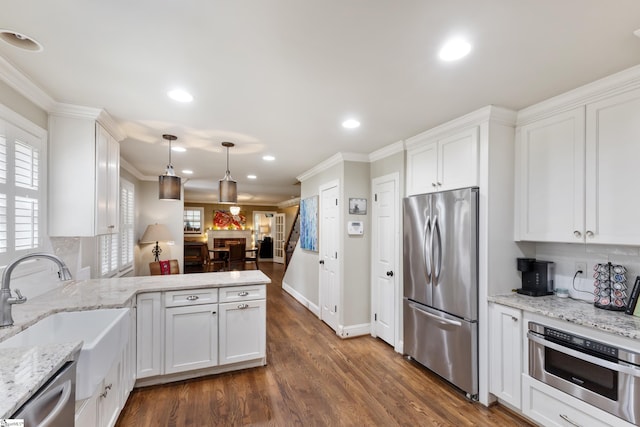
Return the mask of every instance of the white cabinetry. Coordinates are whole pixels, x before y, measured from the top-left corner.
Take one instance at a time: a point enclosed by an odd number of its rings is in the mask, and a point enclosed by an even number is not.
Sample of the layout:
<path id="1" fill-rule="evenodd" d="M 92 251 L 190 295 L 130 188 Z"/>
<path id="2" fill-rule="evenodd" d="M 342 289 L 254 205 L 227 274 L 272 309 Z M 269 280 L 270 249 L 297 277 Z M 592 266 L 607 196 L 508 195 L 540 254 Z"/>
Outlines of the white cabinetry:
<path id="1" fill-rule="evenodd" d="M 630 427 L 632 424 L 592 406 L 565 393 L 536 380 L 527 375 L 523 375 L 523 397 L 522 408 L 524 415 L 545 426 L 562 427 L 568 426 L 609 427 L 613 426 Z"/>
<path id="2" fill-rule="evenodd" d="M 54 236 L 93 236 L 117 232 L 118 227 L 119 159 L 119 143 L 100 123 L 100 119 L 107 121 L 105 113 L 98 110 L 91 110 L 80 113 L 53 113 L 49 120 L 50 139 L 49 144 L 49 235 Z"/>
<path id="3" fill-rule="evenodd" d="M 218 365 L 218 318 L 217 289 L 209 289 L 205 290 L 165 292 L 165 310 L 165 366 L 164 373 L 169 374 L 210 367 Z"/>
<path id="4" fill-rule="evenodd" d="M 522 326 L 522 314 L 520 310 L 496 304 L 490 303 L 489 307 L 490 325 L 490 378 L 489 391 L 497 397 L 516 408 L 520 410 L 521 402 L 522 347 L 523 343 Z"/>
<path id="5" fill-rule="evenodd" d="M 520 126 L 518 132 L 516 156 L 518 188 L 516 206 L 516 240 L 633 245 L 640 245 L 640 225 L 636 213 L 640 207 L 640 199 L 628 196 L 637 190 L 637 160 L 640 156 L 638 137 L 640 130 L 640 88 L 607 97 L 600 95 L 597 101 L 589 102 L 573 110 L 560 112 Z"/>
<path id="6" fill-rule="evenodd" d="M 264 284 L 253 287 L 222 288 L 220 302 L 220 361 L 221 365 L 251 360 L 265 357 L 266 347 L 266 288 Z"/>
<path id="7" fill-rule="evenodd" d="M 164 326 L 162 308 L 162 294 L 158 291 L 153 293 L 144 293 L 137 296 L 137 307 L 136 311 L 137 321 L 137 378 L 145 378 L 162 374 L 164 331 Z"/>
<path id="8" fill-rule="evenodd" d="M 448 190 L 458 188 L 473 186 L 478 184 L 478 126 L 473 126 L 461 131 L 457 131 L 449 135 L 431 136 L 428 132 L 412 138 L 407 141 L 407 194 L 409 195 Z"/>
<path id="9" fill-rule="evenodd" d="M 576 242 L 583 240 L 584 228 L 584 189 L 585 165 L 584 136 L 585 118 L 584 106 L 523 126 L 517 130 L 516 166 L 519 185 L 517 195 L 520 203 L 516 207 L 520 239 L 534 241 Z"/>

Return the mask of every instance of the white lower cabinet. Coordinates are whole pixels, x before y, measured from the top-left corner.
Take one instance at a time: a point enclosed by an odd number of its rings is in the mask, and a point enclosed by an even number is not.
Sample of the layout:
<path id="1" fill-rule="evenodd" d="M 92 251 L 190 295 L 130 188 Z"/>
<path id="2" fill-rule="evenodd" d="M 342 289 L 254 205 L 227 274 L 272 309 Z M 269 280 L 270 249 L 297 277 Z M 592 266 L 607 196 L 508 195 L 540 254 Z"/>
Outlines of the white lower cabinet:
<path id="1" fill-rule="evenodd" d="M 204 304 L 192 306 L 167 308 L 165 312 L 165 374 L 175 373 L 215 366 L 218 362 L 218 304 Z"/>
<path id="2" fill-rule="evenodd" d="M 219 304 L 220 316 L 220 365 L 245 361 L 265 357 L 266 341 L 266 300 L 256 300 Z"/>
<path id="3" fill-rule="evenodd" d="M 564 427 L 568 426 L 605 427 L 618 426 L 623 427 L 632 426 L 632 424 L 592 406 L 563 392 L 538 381 L 525 374 L 522 375 L 523 393 L 522 410 L 524 415 L 545 426 Z"/>
<path id="4" fill-rule="evenodd" d="M 162 374 L 163 337 L 162 294 L 159 292 L 152 293 L 144 293 L 137 296 L 136 320 L 137 328 L 137 339 L 136 376 L 138 379 Z"/>
<path id="5" fill-rule="evenodd" d="M 522 355 L 523 338 L 522 329 L 522 314 L 520 310 L 496 304 L 490 303 L 489 307 L 490 319 L 490 376 L 489 391 L 503 401 L 518 409 L 521 407 L 521 389 Z"/>

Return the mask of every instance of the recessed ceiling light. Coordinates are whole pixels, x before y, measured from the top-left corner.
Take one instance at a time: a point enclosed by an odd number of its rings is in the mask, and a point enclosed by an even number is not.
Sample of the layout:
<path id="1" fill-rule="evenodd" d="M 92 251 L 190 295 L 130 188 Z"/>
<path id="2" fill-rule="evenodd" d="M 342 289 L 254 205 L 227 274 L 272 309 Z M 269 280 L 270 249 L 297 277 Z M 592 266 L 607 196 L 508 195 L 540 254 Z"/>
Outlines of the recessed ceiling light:
<path id="1" fill-rule="evenodd" d="M 185 152 L 187 151 L 186 148 L 178 146 L 176 147 L 172 147 L 172 151 L 177 152 Z"/>
<path id="2" fill-rule="evenodd" d="M 275 159 L 275 157 L 271 155 L 266 155 L 262 157 L 263 160 L 268 161 L 274 161 Z"/>
<path id="3" fill-rule="evenodd" d="M 192 170 L 184 169 L 186 170 L 182 170 L 183 175 L 184 174 L 188 174 L 187 175 L 193 174 L 193 171 Z"/>
<path id="4" fill-rule="evenodd" d="M 167 95 L 172 99 L 176 101 L 185 103 L 190 102 L 193 100 L 193 96 L 189 93 L 183 90 L 179 89 L 175 89 L 168 92 Z"/>
<path id="5" fill-rule="evenodd" d="M 343 127 L 349 129 L 357 128 L 360 126 L 360 122 L 354 119 L 347 119 L 349 120 L 345 120 L 342 124 Z"/>
<path id="6" fill-rule="evenodd" d="M 34 39 L 30 37 L 25 35 L 11 30 L 5 29 L 0 29 L 0 39 L 13 46 L 21 49 L 30 51 L 34 52 L 38 52 L 43 50 L 43 46 L 38 42 Z"/>
<path id="7" fill-rule="evenodd" d="M 253 179 L 252 180 L 257 178 L 257 176 L 255 175 L 247 175 L 248 180 L 249 179 Z"/>
<path id="8" fill-rule="evenodd" d="M 471 45 L 465 40 L 460 38 L 456 38 L 449 41 L 443 46 L 439 53 L 440 59 L 444 61 L 452 61 L 460 59 L 465 56 L 469 53 L 471 49 Z"/>

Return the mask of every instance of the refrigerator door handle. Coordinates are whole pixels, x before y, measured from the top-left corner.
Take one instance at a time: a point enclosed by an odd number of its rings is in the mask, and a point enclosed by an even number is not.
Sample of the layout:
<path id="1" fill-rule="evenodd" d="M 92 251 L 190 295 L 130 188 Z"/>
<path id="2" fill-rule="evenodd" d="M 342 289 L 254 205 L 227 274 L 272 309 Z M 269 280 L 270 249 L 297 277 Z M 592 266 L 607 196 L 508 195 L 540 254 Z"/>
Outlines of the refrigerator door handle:
<path id="1" fill-rule="evenodd" d="M 425 271 L 428 285 L 431 283 L 432 270 L 431 272 L 431 239 L 432 235 L 431 222 L 431 218 L 432 217 L 428 216 L 426 221 L 424 234 L 423 245 L 423 250 L 424 260 L 426 268 Z M 429 246 L 427 246 L 427 241 L 429 241 Z"/>
<path id="2" fill-rule="evenodd" d="M 437 287 L 440 276 L 442 265 L 441 237 L 440 230 L 438 222 L 438 218 L 436 215 L 434 218 L 434 224 L 431 239 L 431 256 L 433 260 L 434 285 Z M 437 263 L 436 260 L 436 252 L 433 245 L 434 235 L 438 236 L 437 237 Z"/>
<path id="3" fill-rule="evenodd" d="M 462 322 L 446 319 L 430 313 L 419 308 L 416 304 L 410 303 L 410 307 L 430 318 L 443 325 L 447 325 L 459 327 L 462 326 Z"/>

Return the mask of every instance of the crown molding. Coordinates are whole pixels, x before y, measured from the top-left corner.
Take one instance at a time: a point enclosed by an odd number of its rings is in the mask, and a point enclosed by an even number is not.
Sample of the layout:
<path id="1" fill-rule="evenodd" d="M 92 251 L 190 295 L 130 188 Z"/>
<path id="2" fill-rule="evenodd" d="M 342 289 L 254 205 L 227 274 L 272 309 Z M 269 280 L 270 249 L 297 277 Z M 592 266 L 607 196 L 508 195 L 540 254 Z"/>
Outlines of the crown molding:
<path id="1" fill-rule="evenodd" d="M 158 179 L 157 176 L 152 177 L 144 175 L 136 168 L 127 161 L 121 157 L 120 160 L 120 167 L 131 174 L 137 179 L 141 181 L 153 181 Z"/>
<path id="2" fill-rule="evenodd" d="M 374 162 L 385 158 L 400 152 L 404 152 L 404 141 L 400 141 L 393 143 L 373 152 L 369 154 L 368 159 L 369 157 L 369 162 Z"/>
<path id="3" fill-rule="evenodd" d="M 515 126 L 517 113 L 514 111 L 506 108 L 493 105 L 488 105 L 465 115 L 447 122 L 407 139 L 404 146 L 408 149 L 419 146 L 427 140 L 433 140 L 443 136 L 448 135 L 454 132 L 463 130 L 472 126 L 476 126 L 489 121 L 499 124 L 509 126 Z"/>
<path id="4" fill-rule="evenodd" d="M 300 197 L 295 197 L 279 203 L 277 205 L 278 208 L 281 209 L 298 205 L 300 204 Z"/>
<path id="5" fill-rule="evenodd" d="M 640 88 L 640 64 L 571 90 L 520 110 L 517 115 L 517 127 L 588 104 L 612 96 L 635 89 Z"/>
<path id="6" fill-rule="evenodd" d="M 104 109 L 63 103 L 56 103 L 49 112 L 50 115 L 82 119 L 95 120 L 118 142 L 122 141 L 126 136 L 122 131 L 120 127 L 117 123 Z"/>
<path id="7" fill-rule="evenodd" d="M 0 77 L 4 82 L 37 106 L 48 112 L 53 108 L 56 103 L 54 99 L 12 64 L 0 55 Z"/>

